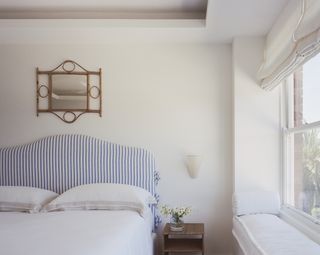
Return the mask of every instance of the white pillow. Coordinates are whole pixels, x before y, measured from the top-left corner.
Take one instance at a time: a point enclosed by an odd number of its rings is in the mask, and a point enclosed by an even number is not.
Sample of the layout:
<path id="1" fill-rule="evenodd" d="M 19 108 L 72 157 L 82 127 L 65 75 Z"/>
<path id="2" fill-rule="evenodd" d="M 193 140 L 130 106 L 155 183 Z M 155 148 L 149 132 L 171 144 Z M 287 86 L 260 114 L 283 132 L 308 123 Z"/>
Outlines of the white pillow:
<path id="1" fill-rule="evenodd" d="M 138 212 L 142 217 L 146 216 L 150 204 L 155 204 L 156 202 L 153 196 L 147 191 L 139 187 L 121 184 L 98 183 L 100 184 L 88 184 L 75 187 L 65 192 L 44 207 L 42 211 L 52 212 L 50 211 L 77 210 L 132 210 Z"/>
<path id="2" fill-rule="evenodd" d="M 233 209 L 234 215 L 240 216 L 250 214 L 263 214 L 261 213 L 270 214 L 279 214 L 280 208 L 280 201 L 279 194 L 275 192 L 267 191 L 257 191 L 253 192 L 238 192 L 233 195 Z"/>
<path id="3" fill-rule="evenodd" d="M 0 211 L 30 212 L 39 212 L 43 205 L 48 203 L 57 197 L 58 195 L 57 193 L 47 190 L 36 188 L 31 187 L 15 186 L 0 186 Z"/>

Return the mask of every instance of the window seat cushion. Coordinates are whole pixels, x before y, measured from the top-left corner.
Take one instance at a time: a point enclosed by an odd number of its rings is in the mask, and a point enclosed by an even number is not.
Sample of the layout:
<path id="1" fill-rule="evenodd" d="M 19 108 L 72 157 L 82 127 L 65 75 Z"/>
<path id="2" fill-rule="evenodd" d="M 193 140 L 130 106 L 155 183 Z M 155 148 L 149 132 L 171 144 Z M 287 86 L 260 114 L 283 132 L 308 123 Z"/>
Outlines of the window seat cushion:
<path id="1" fill-rule="evenodd" d="M 320 245 L 314 242 L 302 233 L 282 220 L 277 216 L 269 214 L 255 214 L 253 215 L 246 215 L 238 217 L 239 216 L 234 217 L 233 222 L 233 234 L 245 255 L 300 255 L 304 254 L 313 255 L 320 255 Z"/>

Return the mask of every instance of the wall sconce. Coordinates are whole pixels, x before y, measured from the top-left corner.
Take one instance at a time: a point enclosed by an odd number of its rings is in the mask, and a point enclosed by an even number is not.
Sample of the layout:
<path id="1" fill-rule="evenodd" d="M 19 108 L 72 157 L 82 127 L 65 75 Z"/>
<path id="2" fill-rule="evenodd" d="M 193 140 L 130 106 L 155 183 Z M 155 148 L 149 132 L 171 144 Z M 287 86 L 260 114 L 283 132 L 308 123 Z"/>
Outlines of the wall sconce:
<path id="1" fill-rule="evenodd" d="M 199 155 L 187 155 L 186 158 L 186 166 L 189 174 L 191 178 L 197 178 L 202 163 L 201 156 Z"/>

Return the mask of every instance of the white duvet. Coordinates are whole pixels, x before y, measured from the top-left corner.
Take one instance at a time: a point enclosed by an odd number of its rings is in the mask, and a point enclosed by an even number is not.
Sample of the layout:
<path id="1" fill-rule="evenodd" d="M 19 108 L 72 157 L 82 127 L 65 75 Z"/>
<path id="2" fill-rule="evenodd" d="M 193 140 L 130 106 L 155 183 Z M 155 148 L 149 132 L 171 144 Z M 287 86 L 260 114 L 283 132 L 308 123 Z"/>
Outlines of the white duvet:
<path id="1" fill-rule="evenodd" d="M 138 213 L 131 211 L 95 211 L 70 211 L 32 214 L 22 213 L 14 213 L 0 212 L 0 255 L 110 255 L 153 255 L 153 249 L 150 220 L 142 218 Z"/>
<path id="2" fill-rule="evenodd" d="M 308 238 L 296 229 L 274 215 L 264 214 L 257 214 L 255 215 L 247 215 L 239 217 L 235 217 L 234 220 L 233 234 L 237 240 L 245 255 L 320 255 L 320 246 Z"/>

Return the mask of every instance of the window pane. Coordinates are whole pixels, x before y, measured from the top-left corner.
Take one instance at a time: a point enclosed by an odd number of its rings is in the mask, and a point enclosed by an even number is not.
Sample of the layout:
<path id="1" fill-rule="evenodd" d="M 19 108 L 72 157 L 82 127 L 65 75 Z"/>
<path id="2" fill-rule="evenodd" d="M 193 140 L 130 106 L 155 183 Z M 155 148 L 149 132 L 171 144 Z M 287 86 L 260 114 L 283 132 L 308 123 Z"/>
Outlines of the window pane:
<path id="1" fill-rule="evenodd" d="M 291 205 L 320 220 L 320 129 L 313 129 L 308 131 L 294 135 L 294 148 L 293 152 L 294 160 L 294 172 L 291 179 L 292 184 L 291 197 Z"/>
<path id="2" fill-rule="evenodd" d="M 319 54 L 305 64 L 298 70 L 294 74 L 294 123 L 295 127 L 303 126 L 301 125 L 305 124 L 320 121 L 320 58 L 320 54 Z"/>

